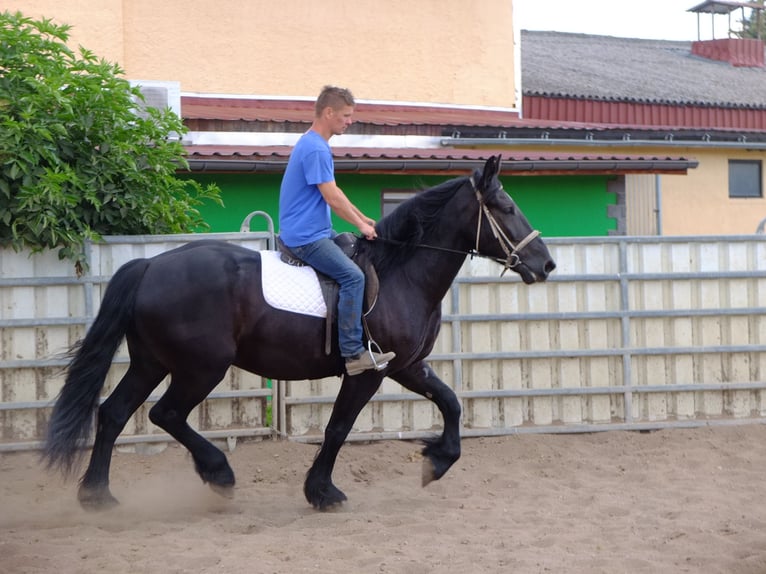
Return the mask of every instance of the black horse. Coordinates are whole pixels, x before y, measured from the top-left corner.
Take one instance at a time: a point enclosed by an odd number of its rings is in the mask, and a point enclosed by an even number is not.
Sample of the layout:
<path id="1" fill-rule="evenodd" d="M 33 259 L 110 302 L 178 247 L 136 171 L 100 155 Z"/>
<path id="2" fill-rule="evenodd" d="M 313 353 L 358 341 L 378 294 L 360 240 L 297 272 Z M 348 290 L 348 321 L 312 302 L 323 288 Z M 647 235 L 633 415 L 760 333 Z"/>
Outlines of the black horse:
<path id="1" fill-rule="evenodd" d="M 83 508 L 103 508 L 118 503 L 109 491 L 109 471 L 113 445 L 130 417 L 167 375 L 171 377 L 167 391 L 150 410 L 149 418 L 189 450 L 201 479 L 222 494 L 230 494 L 236 479 L 224 453 L 187 425 L 187 416 L 217 385 L 231 365 L 272 379 L 299 380 L 343 375 L 343 363 L 335 342 L 329 357 L 323 349 L 324 319 L 271 308 L 264 300 L 261 285 L 261 256 L 259 252 L 219 241 L 200 240 L 148 259 L 133 259 L 118 270 L 107 286 L 99 313 L 84 339 L 73 348 L 65 383 L 52 411 L 44 452 L 48 465 L 70 474 L 90 433 L 96 409 L 97 431 L 88 468 L 81 480 L 78 496 Z M 344 377 L 320 449 L 305 479 L 304 492 L 309 503 L 322 510 L 347 499 L 330 478 L 338 453 L 360 411 L 376 392 L 385 375 L 434 402 L 444 417 L 444 433 L 426 442 L 424 484 L 443 476 L 460 455 L 459 419 L 461 408 L 455 393 L 438 378 L 426 361 L 441 326 L 441 302 L 468 254 L 490 257 L 518 273 L 526 284 L 545 280 L 555 266 L 548 249 L 499 182 L 500 156 L 491 158 L 470 177 L 455 178 L 414 196 L 376 224 L 378 240 L 359 242 L 358 250 L 374 262 L 380 281 L 379 299 L 367 318 L 371 333 L 382 348 L 395 351 L 396 357 L 385 370 Z M 99 397 L 114 354 L 125 336 L 131 363 L 122 380 L 99 408 Z"/>

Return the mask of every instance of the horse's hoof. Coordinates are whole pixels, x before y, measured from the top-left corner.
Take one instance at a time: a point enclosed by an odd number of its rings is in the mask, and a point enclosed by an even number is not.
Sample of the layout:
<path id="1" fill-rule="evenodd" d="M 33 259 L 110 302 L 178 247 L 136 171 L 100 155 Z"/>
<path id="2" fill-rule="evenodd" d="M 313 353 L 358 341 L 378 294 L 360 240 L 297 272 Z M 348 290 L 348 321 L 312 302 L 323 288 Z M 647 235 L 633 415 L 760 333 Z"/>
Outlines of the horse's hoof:
<path id="1" fill-rule="evenodd" d="M 81 506 L 84 510 L 91 512 L 105 511 L 119 505 L 119 501 L 110 493 L 108 489 L 100 490 L 83 490 L 81 489 L 78 494 L 78 499 Z"/>
<path id="2" fill-rule="evenodd" d="M 225 460 L 224 463 L 216 468 L 212 468 L 206 467 L 198 463 L 195 464 L 196 470 L 203 482 L 209 484 L 214 490 L 221 489 L 230 489 L 234 487 L 236 481 L 235 476 L 233 471 Z"/>
<path id="3" fill-rule="evenodd" d="M 450 468 L 460 457 L 459 447 L 451 452 L 445 450 L 438 440 L 436 441 L 426 441 L 426 445 L 422 453 L 424 457 L 422 475 L 423 487 L 433 481 L 441 479 Z"/>
<path id="4" fill-rule="evenodd" d="M 332 484 L 320 489 L 315 490 L 306 488 L 304 492 L 307 500 L 315 509 L 322 511 L 337 509 L 347 498 L 343 492 Z"/>
<path id="5" fill-rule="evenodd" d="M 217 494 L 225 498 L 230 499 L 234 499 L 234 490 L 233 485 L 221 485 L 213 483 L 209 483 L 210 488 Z"/>
<path id="6" fill-rule="evenodd" d="M 428 458 L 424 458 L 422 464 L 422 487 L 426 487 L 430 483 L 436 479 L 436 475 L 434 465 Z"/>
<path id="7" fill-rule="evenodd" d="M 322 499 L 312 503 L 313 507 L 317 510 L 324 511 L 329 511 L 336 510 L 342 507 L 343 502 L 347 501 L 347 498 L 345 494 L 338 490 L 339 495 L 331 498 L 327 497 L 323 497 Z"/>

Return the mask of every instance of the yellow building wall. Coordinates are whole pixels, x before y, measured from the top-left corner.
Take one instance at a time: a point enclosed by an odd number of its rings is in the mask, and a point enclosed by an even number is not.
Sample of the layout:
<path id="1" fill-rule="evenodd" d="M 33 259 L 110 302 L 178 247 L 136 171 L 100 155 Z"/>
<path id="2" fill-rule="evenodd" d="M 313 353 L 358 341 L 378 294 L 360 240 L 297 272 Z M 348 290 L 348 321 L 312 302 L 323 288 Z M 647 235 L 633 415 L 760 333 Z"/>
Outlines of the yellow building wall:
<path id="1" fill-rule="evenodd" d="M 512 0 L 280 0 L 38 0 L 5 0 L 2 10 L 19 11 L 32 18 L 44 17 L 72 25 L 70 46 L 82 45 L 124 68 L 128 79 L 179 81 L 183 92 L 314 97 L 326 83 L 349 87 L 359 99 L 438 103 L 516 108 Z"/>
<path id="2" fill-rule="evenodd" d="M 0 11 L 20 12 L 25 16 L 35 19 L 46 18 L 51 19 L 58 24 L 66 24 L 71 25 L 69 47 L 76 50 L 80 45 L 93 52 L 100 58 L 116 63 L 124 67 L 125 51 L 123 32 L 125 27 L 122 10 L 123 0 L 6 0 L 0 4 Z"/>
<path id="3" fill-rule="evenodd" d="M 534 149 L 547 154 L 586 154 L 591 157 L 616 157 L 629 155 L 650 158 L 680 157 L 698 160 L 698 168 L 689 169 L 686 175 L 660 174 L 662 235 L 705 235 L 754 234 L 761 220 L 766 219 L 766 197 L 756 198 L 729 198 L 728 160 L 762 160 L 762 193 L 766 196 L 766 151 L 752 151 L 732 149 L 664 146 L 655 148 L 622 146 L 618 147 L 599 147 L 591 145 L 587 147 L 548 145 Z M 509 156 L 514 156 L 514 147 L 509 147 L 505 153 Z"/>
<path id="4" fill-rule="evenodd" d="M 728 160 L 762 160 L 762 176 L 761 189 L 764 190 L 763 171 L 766 167 L 766 152 L 750 152 L 743 150 L 716 150 L 698 149 L 678 150 L 674 147 L 670 153 L 666 148 L 664 155 L 681 155 L 699 160 L 699 168 L 690 170 L 686 176 L 671 176 L 663 175 L 661 179 L 663 235 L 730 234 L 749 234 L 754 233 L 760 221 L 766 217 L 766 198 L 729 198 Z"/>

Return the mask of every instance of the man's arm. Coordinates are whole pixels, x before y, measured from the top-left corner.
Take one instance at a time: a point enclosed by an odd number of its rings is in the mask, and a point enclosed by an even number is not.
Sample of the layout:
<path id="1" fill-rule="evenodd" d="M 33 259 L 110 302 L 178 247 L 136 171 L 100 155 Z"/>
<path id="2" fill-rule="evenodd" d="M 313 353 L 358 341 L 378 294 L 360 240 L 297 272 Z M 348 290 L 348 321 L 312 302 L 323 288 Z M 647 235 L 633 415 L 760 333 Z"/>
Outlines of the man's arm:
<path id="1" fill-rule="evenodd" d="M 341 189 L 337 185 L 334 181 L 324 183 L 317 185 L 323 197 L 334 213 L 349 223 L 357 227 L 362 234 L 368 239 L 374 239 L 377 235 L 374 226 L 374 220 L 367 217 L 352 203 Z"/>

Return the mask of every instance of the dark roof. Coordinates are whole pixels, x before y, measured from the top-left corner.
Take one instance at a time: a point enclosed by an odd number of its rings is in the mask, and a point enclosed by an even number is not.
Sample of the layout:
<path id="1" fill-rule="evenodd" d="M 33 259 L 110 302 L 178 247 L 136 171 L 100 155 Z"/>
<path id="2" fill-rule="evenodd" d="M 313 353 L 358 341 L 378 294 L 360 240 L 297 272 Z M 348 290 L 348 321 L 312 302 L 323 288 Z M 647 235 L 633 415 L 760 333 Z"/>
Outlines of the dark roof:
<path id="1" fill-rule="evenodd" d="M 728 14 L 735 10 L 742 8 L 763 9 L 763 6 L 754 2 L 747 2 L 727 0 L 705 0 L 705 1 L 686 10 L 690 12 L 718 14 Z"/>
<path id="2" fill-rule="evenodd" d="M 690 42 L 639 39 L 556 32 L 522 30 L 521 35 L 521 60 L 522 90 L 525 95 L 540 95 L 554 97 L 575 97 L 592 99 L 654 103 L 691 104 L 725 107 L 766 108 L 766 69 L 754 67 L 735 67 L 725 62 L 715 61 L 692 55 Z"/>
<path id="3" fill-rule="evenodd" d="M 500 152 L 489 149 L 421 148 L 354 148 L 332 147 L 336 170 L 340 172 L 405 172 L 464 173 L 472 168 L 479 167 L 491 156 Z M 687 169 L 697 167 L 697 160 L 680 157 L 635 155 L 575 154 L 565 152 L 543 153 L 535 151 L 509 150 L 503 152 L 503 172 L 568 173 L 590 174 L 597 173 L 686 173 Z M 190 166 L 193 171 L 279 172 L 284 171 L 292 146 L 197 146 L 186 146 Z"/>

